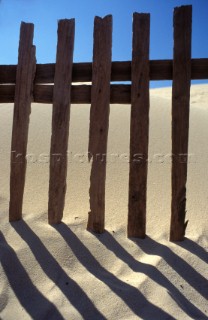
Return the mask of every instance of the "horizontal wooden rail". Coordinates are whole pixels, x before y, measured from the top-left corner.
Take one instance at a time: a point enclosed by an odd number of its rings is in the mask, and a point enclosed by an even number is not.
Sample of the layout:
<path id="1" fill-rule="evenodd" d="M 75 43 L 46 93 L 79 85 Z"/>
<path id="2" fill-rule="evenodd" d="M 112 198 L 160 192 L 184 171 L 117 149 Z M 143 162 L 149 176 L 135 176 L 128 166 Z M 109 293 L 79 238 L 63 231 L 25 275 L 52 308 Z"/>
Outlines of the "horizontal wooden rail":
<path id="1" fill-rule="evenodd" d="M 117 103 L 124 104 L 130 104 L 131 100 L 131 85 L 110 85 L 110 103 L 113 104 Z M 78 104 L 91 103 L 91 85 L 72 85 L 71 92 L 71 103 Z M 53 91 L 54 85 L 35 85 L 33 94 L 34 96 L 33 102 L 51 104 L 53 101 Z M 14 102 L 15 85 L 0 85 L 0 103 L 10 103 Z"/>
<path id="2" fill-rule="evenodd" d="M 150 80 L 172 80 L 173 78 L 172 66 L 173 60 L 150 60 Z M 131 81 L 131 61 L 123 61 L 119 62 L 112 62 L 111 75 L 111 81 Z M 92 63 L 73 63 L 72 82 L 91 82 L 92 78 Z M 55 64 L 53 63 L 51 64 L 37 64 L 35 80 L 35 84 L 48 83 L 54 83 Z M 191 59 L 191 79 L 195 80 L 208 79 L 208 58 L 203 58 L 199 59 Z M 0 84 L 14 84 L 16 80 L 16 65 L 0 65 Z"/>
<path id="3" fill-rule="evenodd" d="M 53 103 L 53 86 L 54 80 L 55 64 L 37 64 L 33 97 L 33 101 L 39 103 Z M 16 75 L 16 65 L 0 65 L 0 103 L 10 103 L 14 102 Z M 150 60 L 150 80 L 172 80 L 173 76 L 172 64 L 172 60 Z M 118 103 L 127 104 L 131 104 L 131 86 L 123 84 L 111 84 L 110 104 Z M 111 75 L 111 81 L 131 81 L 131 61 L 126 61 L 124 62 L 112 62 Z M 92 79 L 92 63 L 73 63 L 72 82 L 90 82 Z M 86 103 L 91 103 L 91 85 L 84 85 L 72 85 L 71 102 L 75 104 Z M 191 80 L 204 79 L 208 79 L 208 58 L 201 59 L 191 59 Z"/>

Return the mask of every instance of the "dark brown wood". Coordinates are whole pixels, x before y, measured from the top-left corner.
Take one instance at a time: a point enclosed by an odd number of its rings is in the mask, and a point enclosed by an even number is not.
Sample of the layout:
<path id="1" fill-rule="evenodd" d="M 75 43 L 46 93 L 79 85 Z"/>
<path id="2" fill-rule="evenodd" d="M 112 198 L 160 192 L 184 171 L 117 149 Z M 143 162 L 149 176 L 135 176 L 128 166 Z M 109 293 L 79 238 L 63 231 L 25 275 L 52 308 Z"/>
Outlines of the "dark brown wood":
<path id="1" fill-rule="evenodd" d="M 122 84 L 112 84 L 110 88 L 111 89 L 110 100 L 111 104 L 131 104 L 131 86 Z M 71 92 L 71 103 L 76 104 L 84 104 L 91 103 L 91 85 L 72 85 Z M 53 85 L 43 85 L 39 84 L 34 86 L 34 102 L 40 103 L 44 103 L 48 104 L 53 102 Z M 14 98 L 15 86 L 13 85 L 0 85 L 0 103 L 9 103 L 14 102 Z M 203 63 L 202 60 L 199 64 L 198 59 L 196 61 L 192 60 L 192 69 L 194 69 L 195 78 L 191 79 L 200 79 L 201 71 L 206 69 L 206 62 Z M 172 64 L 171 60 L 170 62 L 171 66 Z M 208 80 L 208 73 L 207 78 Z"/>
<path id="2" fill-rule="evenodd" d="M 68 143 L 69 129 L 70 113 L 71 91 L 72 67 L 73 63 L 74 36 L 75 28 L 75 23 L 74 19 L 69 20 L 65 19 L 66 20 L 60 20 L 58 24 L 58 40 L 56 62 L 53 96 L 52 130 L 50 156 L 50 169 L 49 190 L 48 213 L 48 220 L 50 224 L 60 223 L 63 216 L 66 188 L 67 164 L 67 155 Z"/>
<path id="3" fill-rule="evenodd" d="M 110 103 L 113 104 L 117 103 L 118 104 L 130 104 L 131 100 L 131 86 L 129 85 L 111 85 L 110 88 Z M 92 86 L 90 85 L 73 85 L 71 88 L 71 103 L 76 104 L 90 104 L 91 102 L 91 94 Z M 36 85 L 34 89 L 34 102 L 43 103 L 52 103 L 53 101 L 53 86 L 51 85 Z M 6 96 L 12 100 L 12 96 Z M 1 85 L 0 87 L 0 96 L 1 94 Z M 3 94 L 4 99 L 6 98 Z"/>
<path id="4" fill-rule="evenodd" d="M 52 104 L 53 102 L 53 95 L 54 85 L 35 85 L 34 88 L 34 102 L 39 103 L 45 104 L 44 103 L 48 104 Z"/>
<path id="5" fill-rule="evenodd" d="M 14 102 L 15 94 L 15 85 L 0 85 L 0 103 L 12 103 Z"/>
<path id="6" fill-rule="evenodd" d="M 0 65 L 0 84 L 8 83 L 13 84 L 11 83 L 16 83 L 16 73 L 17 65 Z"/>
<path id="7" fill-rule="evenodd" d="M 131 104 L 131 85 L 110 85 L 110 104 Z M 76 104 L 91 104 L 91 91 L 92 85 L 71 85 L 71 103 Z M 33 102 L 47 104 L 53 104 L 53 91 L 54 85 L 35 85 L 33 95 Z M 15 85 L 0 85 L 0 103 L 10 103 L 14 102 Z"/>
<path id="8" fill-rule="evenodd" d="M 53 63 L 49 63 L 47 64 L 37 64 L 36 68 L 35 83 L 37 84 L 41 84 L 41 83 L 45 84 L 50 83 L 54 83 L 55 69 L 55 64 Z"/>
<path id="9" fill-rule="evenodd" d="M 35 74 L 36 59 L 35 58 L 35 48 L 33 45 L 34 24 L 21 23 L 19 48 L 18 63 L 16 77 L 15 95 L 14 102 L 13 128 L 12 132 L 11 153 L 11 162 L 10 187 L 9 221 L 13 221 L 18 220 L 22 218 L 22 209 L 26 170 L 26 156 L 28 136 L 29 120 L 31 109 L 33 82 Z"/>
<path id="10" fill-rule="evenodd" d="M 172 80 L 173 78 L 172 66 L 173 62 L 172 60 L 150 60 L 150 80 L 154 81 L 161 80 Z M 131 61 L 116 61 L 112 62 L 111 81 L 131 81 Z M 72 82 L 90 82 L 92 78 L 92 63 L 87 62 L 85 63 L 74 63 L 73 65 Z M 35 84 L 48 83 L 54 83 L 55 63 L 49 64 L 37 64 L 35 80 Z M 208 58 L 203 58 L 199 59 L 191 59 L 191 79 L 196 80 L 204 79 L 208 79 Z M 9 84 L 15 83 L 16 79 L 16 65 L 0 65 L 0 84 Z"/>
<path id="11" fill-rule="evenodd" d="M 130 135 L 130 162 L 129 185 L 128 217 L 128 237 L 135 237 L 144 238 L 146 231 L 146 191 L 147 187 L 148 151 L 149 121 L 149 48 L 150 26 L 150 14 L 144 14 L 134 13 L 133 20 L 133 40 L 132 63 L 132 77 L 131 100 L 131 112 Z M 141 154 L 141 161 L 137 161 L 135 160 L 137 154 Z"/>
<path id="12" fill-rule="evenodd" d="M 90 208 L 87 229 L 101 234 L 104 230 L 105 212 L 105 191 L 106 169 L 106 160 L 105 156 L 107 152 L 107 143 L 109 122 L 110 102 L 110 89 L 111 67 L 112 33 L 112 16 L 109 15 L 102 19 L 98 17 L 95 17 L 94 28 L 94 44 L 93 55 L 92 78 L 91 104 L 90 117 L 89 145 L 88 149 L 89 153 L 89 161 L 92 157 L 92 164 L 90 180 L 90 188 L 89 192 L 90 198 Z"/>
<path id="13" fill-rule="evenodd" d="M 131 102 L 131 85 L 115 85 L 115 84 L 110 86 L 110 103 L 113 104 L 130 104 Z"/>
<path id="14" fill-rule="evenodd" d="M 174 9 L 174 49 L 173 72 L 172 99 L 172 181 L 172 205 L 171 216 L 170 239 L 172 241 L 180 241 L 184 239 L 185 231 L 187 224 L 185 221 L 186 209 L 186 192 L 187 170 L 187 162 L 182 155 L 188 155 L 189 119 L 190 90 L 191 78 L 191 50 L 192 6 L 183 6 Z"/>
<path id="15" fill-rule="evenodd" d="M 192 59 L 191 62 L 191 79 L 193 80 L 208 79 L 208 59 L 206 58 L 203 58 L 199 59 Z"/>

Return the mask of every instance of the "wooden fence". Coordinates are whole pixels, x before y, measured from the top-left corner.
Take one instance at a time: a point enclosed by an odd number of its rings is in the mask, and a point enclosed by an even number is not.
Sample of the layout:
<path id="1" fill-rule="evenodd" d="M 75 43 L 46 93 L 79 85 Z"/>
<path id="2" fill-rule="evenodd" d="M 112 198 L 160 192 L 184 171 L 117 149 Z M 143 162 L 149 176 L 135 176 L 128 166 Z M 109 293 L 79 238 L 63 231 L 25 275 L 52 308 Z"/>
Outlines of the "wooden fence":
<path id="1" fill-rule="evenodd" d="M 92 156 L 92 165 L 90 181 L 90 208 L 87 229 L 100 233 L 104 232 L 105 210 L 105 195 L 106 161 L 97 161 L 95 155 L 106 154 L 108 133 L 110 103 L 131 104 L 130 145 L 129 197 L 128 206 L 128 236 L 144 238 L 146 233 L 146 201 L 148 162 L 149 102 L 149 80 L 173 80 L 172 91 L 172 206 L 170 236 L 170 241 L 178 241 L 183 240 L 187 223 L 185 222 L 186 198 L 187 161 L 180 162 L 181 155 L 187 155 L 188 150 L 190 79 L 208 79 L 208 59 L 191 59 L 191 44 L 192 6 L 183 6 L 174 9 L 173 23 L 174 27 L 174 51 L 173 60 L 149 60 L 150 14 L 133 13 L 133 38 L 132 61 L 111 62 L 112 38 L 112 16 L 107 16 L 103 18 L 96 17 L 94 23 L 94 38 L 93 63 L 73 63 L 73 55 L 75 20 L 60 20 L 58 24 L 58 39 L 56 64 L 36 64 L 35 51 L 33 44 L 33 36 L 34 28 L 33 24 L 21 23 L 18 61 L 18 65 L 0 65 L 0 103 L 14 102 L 14 112 L 11 151 L 10 195 L 9 220 L 14 221 L 22 218 L 22 209 L 26 170 L 26 158 L 29 122 L 29 118 L 32 102 L 53 103 L 51 144 L 50 155 L 50 171 L 48 213 L 48 220 L 51 224 L 60 222 L 63 215 L 66 186 L 67 164 L 67 153 L 71 103 L 91 103 L 89 138 L 89 160 Z M 72 85 L 72 82 L 92 82 L 92 85 Z M 112 84 L 113 81 L 131 81 L 131 85 L 125 84 Z M 135 161 L 134 154 L 142 154 L 142 161 Z"/>

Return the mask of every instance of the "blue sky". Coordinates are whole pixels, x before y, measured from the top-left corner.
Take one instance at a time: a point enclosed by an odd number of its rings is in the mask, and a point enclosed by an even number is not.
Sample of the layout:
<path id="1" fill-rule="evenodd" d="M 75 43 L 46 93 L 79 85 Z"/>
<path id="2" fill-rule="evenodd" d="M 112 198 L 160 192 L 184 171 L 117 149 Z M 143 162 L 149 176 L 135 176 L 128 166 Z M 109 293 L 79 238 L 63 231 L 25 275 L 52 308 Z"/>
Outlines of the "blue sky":
<path id="1" fill-rule="evenodd" d="M 208 0 L 100 0 L 34 0 L 0 0 L 0 44 L 1 42 L 0 64 L 16 64 L 18 51 L 19 31 L 21 21 L 30 22 L 35 23 L 35 32 L 34 43 L 36 46 L 37 63 L 44 63 L 55 62 L 57 35 L 57 20 L 64 18 L 75 18 L 76 24 L 74 61 L 92 61 L 93 35 L 93 23 L 95 15 L 102 16 L 109 14 L 113 14 L 113 37 L 112 60 L 131 60 L 132 24 L 132 16 L 133 12 L 146 12 L 151 14 L 150 59 L 167 59 L 172 58 L 173 46 L 173 31 L 172 22 L 173 8 L 177 6 L 189 4 L 193 4 L 193 23 L 192 58 L 203 57 L 208 57 L 208 43 L 207 39 L 208 29 Z"/>

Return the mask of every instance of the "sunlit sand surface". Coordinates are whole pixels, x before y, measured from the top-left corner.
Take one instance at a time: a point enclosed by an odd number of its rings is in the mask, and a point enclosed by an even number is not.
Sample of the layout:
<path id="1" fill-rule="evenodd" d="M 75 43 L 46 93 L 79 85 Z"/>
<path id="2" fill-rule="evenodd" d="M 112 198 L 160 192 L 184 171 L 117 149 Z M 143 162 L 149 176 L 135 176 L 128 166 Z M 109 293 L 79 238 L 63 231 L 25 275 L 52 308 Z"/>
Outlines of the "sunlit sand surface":
<path id="1" fill-rule="evenodd" d="M 10 154 L 13 104 L 0 104 L 0 126 L 1 130 L 0 145 L 0 261 L 0 318 L 4 320 L 19 319 L 71 319 L 90 319 L 128 320 L 143 319 L 149 320 L 176 319 L 208 319 L 208 267 L 208 225 L 207 221 L 208 207 L 208 85 L 194 85 L 191 90 L 189 153 L 187 193 L 187 214 L 188 224 L 185 241 L 177 244 L 168 241 L 169 235 L 171 197 L 171 88 L 151 89 L 150 128 L 149 163 L 148 172 L 147 235 L 146 240 L 126 239 L 128 195 L 128 170 L 130 105 L 111 105 L 107 165 L 106 192 L 106 232 L 99 236 L 86 231 L 89 206 L 89 181 L 91 164 L 87 162 L 89 119 L 90 105 L 71 105 L 71 113 L 68 164 L 67 191 L 63 223 L 54 227 L 47 224 L 47 215 L 49 168 L 48 157 L 50 147 L 52 105 L 43 105 L 33 104 L 31 116 L 28 149 L 28 162 L 23 211 L 24 221 L 8 223 Z"/>

